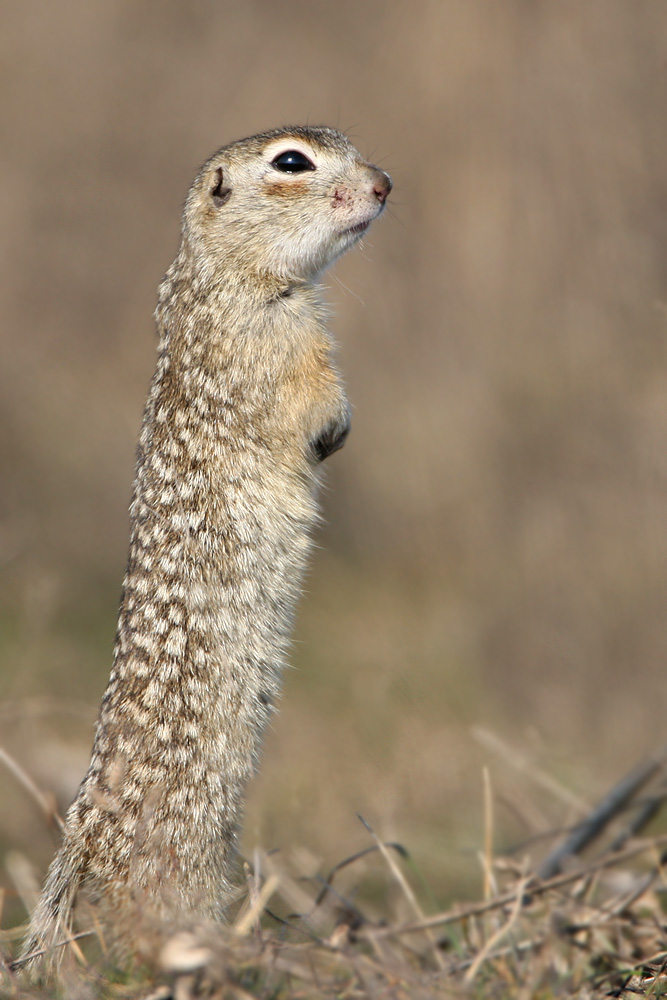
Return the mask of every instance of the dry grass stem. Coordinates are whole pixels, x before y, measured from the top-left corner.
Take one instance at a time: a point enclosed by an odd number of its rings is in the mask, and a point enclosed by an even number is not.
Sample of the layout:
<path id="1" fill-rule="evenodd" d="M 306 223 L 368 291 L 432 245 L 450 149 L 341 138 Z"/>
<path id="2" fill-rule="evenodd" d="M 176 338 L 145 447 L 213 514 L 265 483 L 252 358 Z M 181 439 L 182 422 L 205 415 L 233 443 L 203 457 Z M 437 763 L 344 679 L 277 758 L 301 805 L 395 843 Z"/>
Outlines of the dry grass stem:
<path id="1" fill-rule="evenodd" d="M 55 822 L 62 831 L 64 822 L 55 808 L 54 799 L 41 791 L 32 779 L 21 766 L 4 748 L 0 747 L 0 761 L 38 805 L 49 825 Z"/>
<path id="2" fill-rule="evenodd" d="M 489 899 L 495 890 L 493 871 L 493 849 L 494 835 L 493 796 L 489 768 L 483 767 L 484 807 L 484 851 L 482 860 L 484 876 L 484 898 Z"/>
<path id="3" fill-rule="evenodd" d="M 373 838 L 381 854 L 408 902 L 419 920 L 424 920 L 424 914 L 410 885 L 387 847 L 377 836 L 372 828 L 364 818 L 359 816 L 360 820 Z M 431 945 L 433 956 L 439 968 L 444 969 L 444 962 L 436 941 L 427 930 L 427 936 Z"/>
<path id="4" fill-rule="evenodd" d="M 584 877 L 604 869 L 612 867 L 667 843 L 667 833 L 606 856 L 576 871 L 556 876 L 543 882 L 536 881 L 529 884 L 530 895 L 541 895 L 579 881 Z M 450 911 L 430 917 L 418 922 L 407 923 L 394 927 L 382 928 L 377 932 L 379 936 L 393 936 L 407 934 L 433 927 L 442 926 L 485 913 L 515 903 L 516 891 L 512 890 L 491 900 L 456 908 Z"/>
<path id="5" fill-rule="evenodd" d="M 279 887 L 281 880 L 279 874 L 273 873 L 269 877 L 251 903 L 246 911 L 241 913 L 234 926 L 235 932 L 241 936 L 247 933 L 259 920 L 269 901 Z"/>
<path id="6" fill-rule="evenodd" d="M 573 809 L 577 814 L 586 814 L 590 807 L 578 796 L 532 762 L 528 757 L 509 745 L 496 734 L 480 726 L 472 726 L 471 735 L 482 745 L 496 754 L 522 774 L 526 775 L 537 785 L 544 789 L 557 799 Z"/>
<path id="7" fill-rule="evenodd" d="M 515 902 L 507 922 L 496 931 L 476 957 L 463 979 L 467 983 L 472 982 L 483 962 L 487 961 L 489 956 L 500 942 L 516 924 L 524 899 L 525 890 L 530 878 L 525 878 L 520 884 L 517 890 Z"/>

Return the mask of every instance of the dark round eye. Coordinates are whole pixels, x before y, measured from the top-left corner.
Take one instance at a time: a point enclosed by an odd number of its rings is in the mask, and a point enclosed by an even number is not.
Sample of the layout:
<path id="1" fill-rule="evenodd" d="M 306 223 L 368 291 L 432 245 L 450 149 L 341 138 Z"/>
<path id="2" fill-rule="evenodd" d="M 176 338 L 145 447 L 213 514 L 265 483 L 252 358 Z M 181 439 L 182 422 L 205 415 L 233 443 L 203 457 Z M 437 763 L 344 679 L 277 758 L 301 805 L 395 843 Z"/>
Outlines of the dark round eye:
<path id="1" fill-rule="evenodd" d="M 290 150 L 280 154 L 273 159 L 272 164 L 275 169 L 285 172 L 295 173 L 307 170 L 314 170 L 315 166 L 304 154 L 296 150 Z"/>

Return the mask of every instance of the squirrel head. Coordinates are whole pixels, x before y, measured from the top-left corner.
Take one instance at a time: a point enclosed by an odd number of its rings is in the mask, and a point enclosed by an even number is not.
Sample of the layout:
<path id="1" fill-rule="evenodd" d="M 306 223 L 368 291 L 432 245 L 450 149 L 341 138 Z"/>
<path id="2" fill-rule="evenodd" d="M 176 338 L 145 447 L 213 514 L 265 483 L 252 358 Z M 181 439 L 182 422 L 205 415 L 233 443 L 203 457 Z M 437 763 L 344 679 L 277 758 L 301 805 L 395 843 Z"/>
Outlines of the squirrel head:
<path id="1" fill-rule="evenodd" d="M 249 276 L 264 276 L 268 282 L 310 282 L 362 237 L 372 222 L 382 213 L 392 185 L 389 175 L 365 160 L 343 134 L 328 127 L 286 127 L 234 142 L 215 153 L 201 169 L 190 190 L 184 210 L 183 239 L 209 280 L 247 280 Z"/>

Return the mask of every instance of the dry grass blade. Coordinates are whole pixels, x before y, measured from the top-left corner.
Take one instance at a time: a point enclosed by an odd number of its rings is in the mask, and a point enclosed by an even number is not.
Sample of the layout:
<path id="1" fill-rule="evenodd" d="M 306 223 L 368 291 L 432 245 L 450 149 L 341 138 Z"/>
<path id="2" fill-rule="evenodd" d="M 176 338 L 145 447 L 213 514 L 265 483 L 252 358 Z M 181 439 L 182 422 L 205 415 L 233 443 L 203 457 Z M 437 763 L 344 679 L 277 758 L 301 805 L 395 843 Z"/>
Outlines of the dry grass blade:
<path id="1" fill-rule="evenodd" d="M 485 961 L 490 962 L 505 958 L 512 955 L 519 956 L 537 951 L 545 945 L 548 939 L 546 936 L 538 935 L 533 938 L 514 943 L 512 945 L 496 949 L 485 954 Z M 478 956 L 455 963 L 449 967 L 448 973 L 452 975 L 469 970 L 477 961 Z"/>
<path id="2" fill-rule="evenodd" d="M 472 982 L 483 963 L 487 960 L 501 940 L 505 937 L 516 923 L 524 901 L 525 890 L 529 881 L 528 877 L 523 879 L 517 890 L 515 902 L 507 922 L 494 933 L 476 957 L 463 979 L 468 984 Z"/>
<path id="3" fill-rule="evenodd" d="M 484 766 L 483 771 L 484 803 L 484 851 L 482 860 L 484 877 L 484 898 L 489 899 L 495 892 L 493 869 L 494 818 L 493 809 L 493 796 L 489 769 Z"/>
<path id="4" fill-rule="evenodd" d="M 41 791 L 33 780 L 24 770 L 21 766 L 4 748 L 0 747 L 0 760 L 37 804 L 44 815 L 49 826 L 55 821 L 61 830 L 63 829 L 63 820 L 59 815 L 51 798 Z"/>
<path id="5" fill-rule="evenodd" d="M 28 859 L 20 851 L 8 851 L 5 860 L 5 867 L 27 912 L 31 913 L 36 905 L 39 893 L 39 885 L 33 867 Z"/>
<path id="6" fill-rule="evenodd" d="M 261 856 L 263 869 L 269 873 L 269 879 L 274 876 L 277 880 L 276 890 L 305 924 L 310 925 L 317 930 L 322 930 L 326 923 L 326 912 L 322 907 L 318 907 L 315 902 L 284 869 L 278 867 L 272 856 L 262 852 Z"/>
<path id="7" fill-rule="evenodd" d="M 276 873 L 272 873 L 262 887 L 259 893 L 252 901 L 246 911 L 241 913 L 233 927 L 234 931 L 240 935 L 244 935 L 257 923 L 267 904 L 280 885 L 280 878 Z"/>
<path id="8" fill-rule="evenodd" d="M 518 771 L 528 776 L 538 785 L 546 790 L 555 797 L 581 814 L 585 814 L 588 810 L 587 804 L 551 776 L 547 774 L 539 768 L 525 756 L 510 746 L 495 734 L 479 726 L 474 726 L 471 731 L 473 736 L 478 742 L 492 751 L 514 767 Z"/>
<path id="9" fill-rule="evenodd" d="M 392 874 L 396 880 L 417 917 L 423 921 L 424 914 L 411 887 L 385 845 L 377 836 L 374 831 L 364 818 L 358 813 L 358 817 L 375 841 Z M 427 930 L 427 935 L 435 961 L 440 969 L 444 969 L 444 961 L 436 941 Z"/>
<path id="10" fill-rule="evenodd" d="M 87 937 L 93 936 L 95 932 L 89 931 L 84 931 L 69 936 L 67 939 L 59 941 L 52 945 L 48 952 L 70 946 L 81 962 L 85 963 L 84 957 L 76 942 Z M 10 964 L 10 968 L 17 971 L 34 960 L 42 957 L 47 954 L 47 949 L 38 949 L 18 959 L 13 960 Z"/>

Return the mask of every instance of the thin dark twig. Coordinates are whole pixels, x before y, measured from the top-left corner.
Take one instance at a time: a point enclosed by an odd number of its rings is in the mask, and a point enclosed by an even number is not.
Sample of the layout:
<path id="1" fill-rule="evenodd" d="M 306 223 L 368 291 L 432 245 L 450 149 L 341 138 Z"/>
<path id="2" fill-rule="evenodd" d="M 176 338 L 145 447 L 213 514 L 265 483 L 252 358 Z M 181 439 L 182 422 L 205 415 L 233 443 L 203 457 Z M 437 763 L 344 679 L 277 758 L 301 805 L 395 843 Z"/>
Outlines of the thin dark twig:
<path id="1" fill-rule="evenodd" d="M 660 793 L 652 795 L 640 804 L 634 817 L 612 842 L 610 846 L 610 850 L 618 850 L 630 839 L 641 832 L 659 812 L 667 798 L 667 786 L 663 785 Z"/>
<path id="2" fill-rule="evenodd" d="M 609 845 L 607 850 L 620 850 L 628 840 L 640 834 L 645 827 L 657 813 L 667 798 L 667 784 L 662 786 L 662 791 L 639 797 L 627 803 L 618 811 L 618 815 L 635 811 L 635 815 L 629 823 Z M 497 858 L 510 858 L 514 855 L 524 853 L 534 845 L 538 845 L 543 841 L 554 840 L 558 837 L 570 836 L 581 825 L 575 822 L 561 827 L 554 827 L 536 832 L 510 844 L 495 852 Z"/>
<path id="3" fill-rule="evenodd" d="M 45 948 L 31 952 L 27 955 L 17 959 L 12 960 L 9 964 L 9 969 L 13 971 L 18 969 L 37 958 L 41 957 L 49 952 L 69 945 L 74 941 L 93 935 L 95 931 L 83 931 L 69 936 L 67 939 L 57 942 L 48 948 Z"/>
<path id="4" fill-rule="evenodd" d="M 264 913 L 273 920 L 284 928 L 301 934 L 318 945 L 323 945 L 322 939 L 306 926 L 297 924 L 288 919 L 281 917 L 267 907 L 264 907 Z M 296 919 L 301 919 L 298 914 Z"/>
<path id="5" fill-rule="evenodd" d="M 577 855 L 601 833 L 613 818 L 621 812 L 641 788 L 664 764 L 667 754 L 667 743 L 652 756 L 639 764 L 619 782 L 609 792 L 598 805 L 582 822 L 578 824 L 564 842 L 548 855 L 537 871 L 538 878 L 549 879 L 560 871 L 565 860 Z"/>
<path id="6" fill-rule="evenodd" d="M 404 934 L 413 933 L 429 928 L 453 923 L 510 905 L 516 901 L 517 891 L 514 889 L 492 899 L 462 907 L 416 921 L 396 926 L 379 928 L 373 931 L 374 937 L 379 938 L 399 936 Z M 543 894 L 589 876 L 667 842 L 667 833 L 649 841 L 606 856 L 578 869 L 577 871 L 555 876 L 548 880 L 540 881 L 536 878 L 525 886 L 525 894 L 531 897 Z"/>
<path id="7" fill-rule="evenodd" d="M 317 907 L 327 894 L 331 894 L 348 916 L 355 921 L 355 927 L 361 926 L 370 922 L 363 912 L 351 901 L 330 884 L 326 883 L 315 901 L 314 908 Z M 322 882 L 322 876 L 316 877 L 317 881 Z"/>
<path id="8" fill-rule="evenodd" d="M 326 879 L 323 887 L 316 900 L 316 905 L 320 905 L 330 888 L 336 875 L 344 868 L 349 865 L 354 863 L 369 854 L 380 850 L 379 846 L 375 844 L 360 851 L 336 864 L 330 871 Z M 409 859 L 409 853 L 401 844 L 394 842 L 386 842 L 384 846 L 395 850 L 399 855 L 405 859 Z"/>
<path id="9" fill-rule="evenodd" d="M 515 954 L 520 954 L 537 950 L 545 944 L 547 939 L 539 936 L 538 938 L 516 943 L 490 952 L 486 957 L 487 962 Z M 476 957 L 473 957 L 453 963 L 448 967 L 447 972 L 450 975 L 459 972 L 468 970 L 474 963 Z"/>

